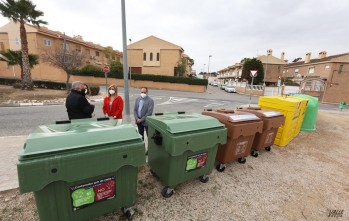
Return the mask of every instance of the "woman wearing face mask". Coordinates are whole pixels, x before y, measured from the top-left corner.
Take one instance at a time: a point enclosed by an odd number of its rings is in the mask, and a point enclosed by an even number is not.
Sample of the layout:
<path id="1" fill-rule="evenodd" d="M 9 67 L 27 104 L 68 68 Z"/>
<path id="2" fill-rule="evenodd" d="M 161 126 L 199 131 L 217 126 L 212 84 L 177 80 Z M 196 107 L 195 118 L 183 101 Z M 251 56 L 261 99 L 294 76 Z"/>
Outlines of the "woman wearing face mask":
<path id="1" fill-rule="evenodd" d="M 124 104 L 122 97 L 117 95 L 117 89 L 116 85 L 110 85 L 108 89 L 108 94 L 104 99 L 103 108 L 103 112 L 106 118 L 107 117 L 112 117 L 116 119 L 122 119 L 122 115 Z"/>

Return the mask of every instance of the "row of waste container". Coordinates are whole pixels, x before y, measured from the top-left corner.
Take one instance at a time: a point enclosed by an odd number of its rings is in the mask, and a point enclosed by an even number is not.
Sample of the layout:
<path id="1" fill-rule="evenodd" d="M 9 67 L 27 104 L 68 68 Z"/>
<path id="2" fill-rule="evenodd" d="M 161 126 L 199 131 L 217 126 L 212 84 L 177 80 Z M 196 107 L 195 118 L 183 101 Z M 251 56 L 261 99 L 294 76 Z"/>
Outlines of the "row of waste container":
<path id="1" fill-rule="evenodd" d="M 40 220 L 86 220 L 121 208 L 125 216 L 131 216 L 133 212 L 132 208 L 136 200 L 138 167 L 146 163 L 144 142 L 131 124 L 118 125 L 114 119 L 109 118 L 88 119 L 56 122 L 52 124 L 40 126 L 31 133 L 26 140 L 23 151 L 19 155 L 19 161 L 17 165 L 20 189 L 21 193 L 34 192 Z M 269 151 L 274 143 L 280 146 L 286 145 L 299 129 L 305 114 L 309 98 L 260 97 L 259 102 L 260 108 L 240 108 L 236 110 L 205 110 L 201 114 L 180 112 L 176 113 L 164 113 L 156 114 L 147 118 L 149 127 L 148 144 L 148 162 L 152 174 L 160 179 L 165 185 L 161 192 L 162 196 L 169 197 L 174 193 L 174 187 L 179 184 L 191 179 L 197 178 L 204 183 L 210 180 L 208 176 L 212 171 L 215 165 L 218 171 L 223 172 L 227 164 L 235 160 L 244 163 L 249 153 L 256 158 L 262 149 Z"/>

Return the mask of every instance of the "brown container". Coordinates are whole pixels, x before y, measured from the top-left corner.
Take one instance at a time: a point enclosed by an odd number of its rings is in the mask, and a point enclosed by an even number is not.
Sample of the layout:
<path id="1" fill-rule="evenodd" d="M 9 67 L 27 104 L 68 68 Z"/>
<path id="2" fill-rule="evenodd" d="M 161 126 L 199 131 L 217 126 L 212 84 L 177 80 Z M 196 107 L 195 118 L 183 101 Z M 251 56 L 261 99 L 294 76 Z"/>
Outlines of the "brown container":
<path id="1" fill-rule="evenodd" d="M 277 111 L 269 109 L 262 109 L 258 107 L 242 107 L 244 108 L 240 108 L 237 110 L 241 111 L 254 114 L 258 117 L 263 121 L 263 129 L 262 133 L 257 133 L 255 137 L 253 142 L 251 155 L 257 158 L 259 154 L 259 150 L 266 149 L 264 150 L 270 151 L 276 137 L 278 128 L 285 123 L 285 118 L 283 114 Z"/>
<path id="2" fill-rule="evenodd" d="M 251 147 L 253 143 L 256 133 L 262 133 L 263 126 L 263 122 L 255 115 L 250 113 L 234 110 L 217 109 L 219 110 L 205 110 L 202 114 L 214 117 L 224 124 L 227 129 L 227 143 L 223 145 L 219 145 L 216 157 L 216 159 L 218 162 L 216 169 L 221 172 L 225 170 L 225 164 L 230 162 L 234 160 L 238 160 L 241 164 L 246 162 L 245 156 L 246 157 L 251 153 Z"/>

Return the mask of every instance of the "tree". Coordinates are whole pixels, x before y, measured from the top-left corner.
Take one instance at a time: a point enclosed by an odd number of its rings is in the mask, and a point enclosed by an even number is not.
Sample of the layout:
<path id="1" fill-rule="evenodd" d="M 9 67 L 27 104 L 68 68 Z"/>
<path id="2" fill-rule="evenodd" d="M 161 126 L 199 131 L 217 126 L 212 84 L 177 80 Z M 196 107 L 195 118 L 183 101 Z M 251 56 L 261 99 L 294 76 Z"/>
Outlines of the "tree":
<path id="1" fill-rule="evenodd" d="M 69 82 L 71 75 L 72 72 L 79 69 L 84 63 L 85 58 L 86 60 L 86 55 L 85 55 L 80 52 L 75 50 L 67 51 L 63 48 L 59 48 L 54 51 L 50 50 L 43 50 L 41 57 L 44 62 L 48 62 L 51 65 L 61 69 L 65 71 L 67 75 L 66 82 L 67 93 L 70 89 Z"/>
<path id="2" fill-rule="evenodd" d="M 113 56 L 116 56 L 116 52 L 114 50 L 111 46 L 106 46 L 108 47 L 105 47 L 103 51 L 102 51 L 107 59 L 109 63 L 110 60 L 112 60 Z"/>
<path id="3" fill-rule="evenodd" d="M 191 74 L 191 71 L 190 73 L 191 68 L 194 64 L 194 60 L 188 57 L 182 57 L 175 68 L 175 75 L 178 76 L 183 76 Z"/>
<path id="4" fill-rule="evenodd" d="M 243 64 L 242 76 L 240 77 L 247 79 L 249 83 L 250 82 L 252 81 L 252 77 L 250 75 L 250 71 L 253 70 L 257 70 L 257 77 L 254 78 L 254 84 L 258 84 L 263 82 L 264 76 L 264 70 L 263 65 L 261 61 L 255 58 L 249 59 L 251 58 L 244 58 L 243 61 L 244 61 Z"/>
<path id="5" fill-rule="evenodd" d="M 7 50 L 6 52 L 0 53 L 7 59 L 0 59 L 6 61 L 9 66 L 19 65 L 21 69 L 21 79 L 23 79 L 23 69 L 22 56 L 22 52 L 20 51 Z M 30 68 L 32 68 L 36 65 L 39 64 L 39 55 L 29 54 L 29 62 Z"/>
<path id="6" fill-rule="evenodd" d="M 29 55 L 28 44 L 25 26 L 26 23 L 31 23 L 31 24 L 39 27 L 41 23 L 42 24 L 47 24 L 47 22 L 39 19 L 37 19 L 45 14 L 42 11 L 36 10 L 36 6 L 29 0 L 5 0 L 0 3 L 0 11 L 3 16 L 7 18 L 16 23 L 19 22 L 20 24 L 20 32 L 21 44 L 23 76 L 22 81 L 22 89 L 29 90 L 33 90 L 33 84 L 31 76 L 29 59 Z"/>
<path id="7" fill-rule="evenodd" d="M 110 63 L 110 71 L 113 72 L 119 73 L 123 73 L 123 66 L 121 62 L 117 61 L 113 61 L 111 62 Z"/>

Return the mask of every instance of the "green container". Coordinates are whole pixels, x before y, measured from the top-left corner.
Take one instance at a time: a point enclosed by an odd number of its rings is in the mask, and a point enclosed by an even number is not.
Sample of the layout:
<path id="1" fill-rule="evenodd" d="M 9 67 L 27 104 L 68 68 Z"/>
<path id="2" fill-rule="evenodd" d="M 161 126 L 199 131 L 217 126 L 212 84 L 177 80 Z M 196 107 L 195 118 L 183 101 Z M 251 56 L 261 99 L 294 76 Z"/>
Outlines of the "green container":
<path id="1" fill-rule="evenodd" d="M 301 126 L 301 131 L 310 132 L 312 132 L 316 130 L 315 128 L 318 112 L 318 98 L 309 95 L 301 94 L 296 94 L 292 96 L 303 98 L 306 99 L 308 99 L 309 102 L 308 103 L 303 121 L 302 125 Z"/>
<path id="2" fill-rule="evenodd" d="M 148 164 L 150 165 L 152 173 L 160 178 L 160 179 L 166 186 L 162 191 L 163 197 L 170 197 L 173 193 L 173 188 L 178 184 L 194 178 L 199 178 L 201 182 L 208 182 L 208 177 L 207 175 L 211 173 L 214 166 L 218 144 L 225 144 L 227 137 L 227 130 L 218 120 L 212 117 L 194 113 L 180 113 L 168 113 L 147 117 L 149 137 L 148 146 Z"/>
<path id="3" fill-rule="evenodd" d="M 17 166 L 20 191 L 21 193 L 34 192 L 39 216 L 41 221 L 70 221 L 87 220 L 114 211 L 118 208 L 125 208 L 124 212 L 131 212 L 130 207 L 136 202 L 138 167 L 145 163 L 144 142 L 131 124 L 116 126 L 117 121 L 111 118 L 106 119 L 91 119 L 75 120 L 40 126 L 30 133 L 24 145 L 24 149 L 20 152 Z"/>

